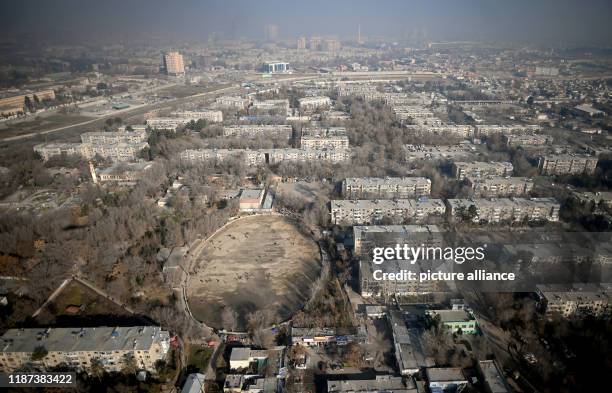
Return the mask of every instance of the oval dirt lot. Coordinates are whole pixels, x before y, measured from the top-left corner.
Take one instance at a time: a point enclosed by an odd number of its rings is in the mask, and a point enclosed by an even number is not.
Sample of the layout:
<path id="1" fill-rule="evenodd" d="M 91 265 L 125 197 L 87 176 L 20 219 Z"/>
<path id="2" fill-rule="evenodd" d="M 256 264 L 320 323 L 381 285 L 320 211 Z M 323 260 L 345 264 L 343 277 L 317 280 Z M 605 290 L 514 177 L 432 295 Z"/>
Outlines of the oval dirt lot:
<path id="1" fill-rule="evenodd" d="M 310 236 L 302 232 L 294 222 L 279 216 L 250 216 L 232 222 L 208 240 L 196 264 L 196 273 L 191 275 L 187 287 L 187 297 L 191 311 L 196 318 L 215 328 L 222 328 L 222 312 L 227 306 L 237 313 L 238 328 L 244 329 L 247 314 L 259 310 L 269 313 L 278 321 L 287 319 L 297 310 L 301 308 L 310 295 L 310 285 L 319 275 L 321 266 L 318 246 Z"/>

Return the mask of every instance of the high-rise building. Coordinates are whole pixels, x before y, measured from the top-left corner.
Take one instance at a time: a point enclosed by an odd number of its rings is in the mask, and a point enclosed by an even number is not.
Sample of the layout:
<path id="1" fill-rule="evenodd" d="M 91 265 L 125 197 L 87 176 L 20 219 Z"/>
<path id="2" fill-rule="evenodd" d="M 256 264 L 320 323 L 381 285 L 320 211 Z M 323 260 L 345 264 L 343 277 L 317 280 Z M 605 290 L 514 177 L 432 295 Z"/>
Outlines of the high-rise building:
<path id="1" fill-rule="evenodd" d="M 340 41 L 336 39 L 326 39 L 324 43 L 324 50 L 325 50 L 331 54 L 336 54 L 340 49 Z"/>
<path id="2" fill-rule="evenodd" d="M 264 29 L 265 37 L 266 41 L 275 41 L 278 37 L 278 26 L 273 24 L 269 24 L 264 27 Z"/>
<path id="3" fill-rule="evenodd" d="M 183 56 L 178 52 L 169 52 L 164 54 L 163 59 L 163 67 L 167 75 L 184 75 L 185 73 Z"/>
<path id="4" fill-rule="evenodd" d="M 308 49 L 309 48 L 311 50 L 319 50 L 322 42 L 321 37 L 316 36 L 312 36 L 309 41 Z"/>
<path id="5" fill-rule="evenodd" d="M 297 41 L 297 49 L 300 50 L 305 50 L 307 42 L 306 37 L 299 37 Z"/>

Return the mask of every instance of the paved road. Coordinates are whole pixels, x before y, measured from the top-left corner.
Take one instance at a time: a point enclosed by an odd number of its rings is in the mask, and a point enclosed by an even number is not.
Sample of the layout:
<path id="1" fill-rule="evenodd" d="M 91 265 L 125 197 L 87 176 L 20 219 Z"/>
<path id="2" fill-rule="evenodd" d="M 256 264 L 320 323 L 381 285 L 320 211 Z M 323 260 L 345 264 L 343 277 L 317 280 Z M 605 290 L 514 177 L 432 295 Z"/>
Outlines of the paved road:
<path id="1" fill-rule="evenodd" d="M 125 114 L 135 114 L 140 111 L 144 111 L 161 108 L 197 98 L 224 93 L 240 89 L 235 86 L 230 86 L 228 87 L 222 87 L 214 90 L 196 94 L 186 97 L 176 98 L 165 101 L 162 103 L 146 104 L 135 106 L 121 110 L 117 110 L 111 113 L 93 119 L 48 130 L 28 133 L 9 137 L 0 138 L 1 141 L 8 142 L 21 140 L 37 136 L 55 133 L 67 130 L 74 128 L 81 127 L 98 123 L 102 124 L 106 119 L 116 117 Z"/>

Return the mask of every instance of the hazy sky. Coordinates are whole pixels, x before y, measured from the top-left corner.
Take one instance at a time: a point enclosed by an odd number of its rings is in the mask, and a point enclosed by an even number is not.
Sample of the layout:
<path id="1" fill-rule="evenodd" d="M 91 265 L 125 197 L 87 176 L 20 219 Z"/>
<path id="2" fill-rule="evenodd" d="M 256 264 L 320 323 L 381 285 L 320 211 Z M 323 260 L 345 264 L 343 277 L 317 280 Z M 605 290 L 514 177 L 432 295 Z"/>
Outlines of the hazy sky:
<path id="1" fill-rule="evenodd" d="M 612 40 L 612 0 L 350 0 L 227 0 L 223 1 L 213 0 L 38 0 L 14 1 L 0 0 L 2 5 L 0 16 L 0 32 L 4 38 L 19 33 L 35 33 L 47 38 L 59 33 L 72 38 L 88 40 L 94 38 L 113 40 L 119 37 L 163 37 L 193 39 L 206 38 L 210 32 L 218 32 L 226 36 L 262 38 L 264 24 L 278 24 L 281 38 L 313 34 L 336 35 L 342 38 L 355 37 L 359 23 L 364 36 L 372 35 L 398 37 L 418 29 L 427 33 L 428 38 L 435 40 L 497 40 L 548 43 L 588 43 L 609 44 Z"/>

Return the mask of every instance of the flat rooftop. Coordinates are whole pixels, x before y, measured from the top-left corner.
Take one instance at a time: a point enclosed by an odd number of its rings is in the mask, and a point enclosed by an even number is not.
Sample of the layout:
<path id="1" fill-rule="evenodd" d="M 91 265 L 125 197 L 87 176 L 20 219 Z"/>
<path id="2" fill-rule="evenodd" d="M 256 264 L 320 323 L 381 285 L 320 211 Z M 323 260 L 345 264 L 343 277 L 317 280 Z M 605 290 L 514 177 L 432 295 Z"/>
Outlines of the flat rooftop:
<path id="1" fill-rule="evenodd" d="M 169 338 L 169 333 L 156 326 L 134 326 L 132 327 L 105 327 L 83 328 L 50 328 L 20 329 L 10 329 L 1 337 L 2 343 L 2 352 L 33 352 L 36 347 L 43 346 L 50 352 L 78 352 L 128 350 L 148 350 L 154 342 L 162 341 Z"/>

